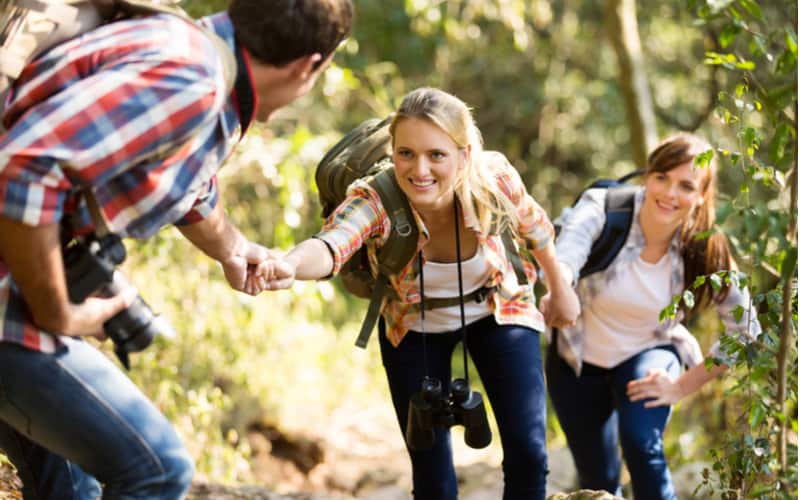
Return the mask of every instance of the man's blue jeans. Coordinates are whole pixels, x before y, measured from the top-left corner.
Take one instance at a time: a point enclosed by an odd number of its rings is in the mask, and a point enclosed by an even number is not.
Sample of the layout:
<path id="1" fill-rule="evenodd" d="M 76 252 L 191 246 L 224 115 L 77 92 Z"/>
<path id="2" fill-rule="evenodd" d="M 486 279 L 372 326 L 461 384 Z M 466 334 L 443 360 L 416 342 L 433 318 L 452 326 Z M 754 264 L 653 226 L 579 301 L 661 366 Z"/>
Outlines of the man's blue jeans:
<path id="1" fill-rule="evenodd" d="M 193 472 L 192 460 L 169 422 L 142 393 L 114 364 L 95 348 L 83 341 L 71 341 L 64 351 L 54 354 L 39 353 L 10 343 L 0 343 L 0 446 L 17 468 L 23 483 L 25 499 L 95 499 L 102 494 L 103 498 L 126 499 L 183 499 L 190 485 Z"/>
<path id="2" fill-rule="evenodd" d="M 528 328 L 512 325 L 499 326 L 491 316 L 467 325 L 467 347 L 477 369 L 496 418 L 504 454 L 503 467 L 505 482 L 504 500 L 527 500 L 544 499 L 547 468 L 545 433 L 546 400 L 541 360 L 539 333 Z M 419 391 L 425 374 L 438 378 L 446 391 L 451 381 L 451 357 L 457 343 L 461 341 L 461 332 L 427 334 L 423 346 L 423 334 L 410 331 L 396 349 L 387 341 L 382 320 L 380 326 L 381 353 L 400 427 L 405 437 L 409 401 L 412 395 Z M 414 499 L 448 500 L 457 498 L 457 484 L 448 429 L 437 428 L 434 447 L 427 451 L 409 451 L 412 465 Z M 461 378 L 462 368 L 459 362 L 456 373 Z"/>
<path id="3" fill-rule="evenodd" d="M 643 351 L 611 369 L 607 369 L 584 363 L 579 378 L 557 353 L 554 341 L 548 350 L 546 369 L 548 391 L 576 465 L 581 488 L 604 490 L 620 496 L 620 472 L 621 464 L 618 449 L 620 443 L 631 478 L 634 498 L 644 500 L 675 499 L 675 493 L 663 448 L 663 432 L 671 412 L 671 407 L 644 408 L 644 401 L 631 402 L 626 393 L 627 382 L 645 376 L 650 369 L 663 368 L 672 377 L 680 376 L 681 364 L 674 346 L 661 346 Z"/>

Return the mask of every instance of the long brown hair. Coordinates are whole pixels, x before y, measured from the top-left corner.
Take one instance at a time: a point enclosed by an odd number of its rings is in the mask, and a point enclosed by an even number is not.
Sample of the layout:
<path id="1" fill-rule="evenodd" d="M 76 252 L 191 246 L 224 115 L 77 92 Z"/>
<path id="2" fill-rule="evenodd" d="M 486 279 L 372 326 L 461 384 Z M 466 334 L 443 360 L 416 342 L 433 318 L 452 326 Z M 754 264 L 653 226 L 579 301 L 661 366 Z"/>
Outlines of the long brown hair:
<path id="1" fill-rule="evenodd" d="M 732 262 L 728 243 L 724 234 L 714 231 L 716 211 L 717 177 L 717 165 L 712 146 L 704 139 L 690 134 L 682 133 L 670 137 L 661 142 L 648 156 L 646 176 L 656 172 L 664 173 L 691 161 L 700 172 L 699 187 L 702 202 L 697 203 L 687 219 L 680 228 L 681 251 L 684 262 L 684 287 L 691 287 L 697 277 L 719 271 L 732 269 Z M 705 305 L 723 302 L 729 291 L 729 286 L 724 284 L 719 291 L 714 291 L 707 279 L 705 284 L 694 290 L 695 304 L 692 309 L 686 308 L 686 313 L 695 312 Z M 699 155 L 710 155 L 704 165 L 697 165 Z"/>

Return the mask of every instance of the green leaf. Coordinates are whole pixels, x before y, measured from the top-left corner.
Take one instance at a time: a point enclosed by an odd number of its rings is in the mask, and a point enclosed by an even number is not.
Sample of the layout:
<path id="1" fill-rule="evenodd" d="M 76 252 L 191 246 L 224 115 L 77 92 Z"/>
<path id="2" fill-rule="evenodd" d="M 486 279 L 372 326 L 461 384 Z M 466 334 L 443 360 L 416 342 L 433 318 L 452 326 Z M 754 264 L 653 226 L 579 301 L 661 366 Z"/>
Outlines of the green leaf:
<path id="1" fill-rule="evenodd" d="M 688 309 L 690 309 L 694 307 L 695 303 L 695 297 L 693 293 L 689 289 L 685 290 L 682 297 L 684 303 Z"/>
<path id="2" fill-rule="evenodd" d="M 738 305 L 733 308 L 732 313 L 736 322 L 739 323 L 744 315 L 745 311 L 744 307 L 740 305 Z"/>
<path id="3" fill-rule="evenodd" d="M 695 158 L 695 164 L 701 168 L 705 168 L 709 166 L 714 155 L 714 149 L 709 149 L 699 154 Z"/>
<path id="4" fill-rule="evenodd" d="M 706 281 L 706 276 L 702 275 L 698 275 L 695 279 L 692 285 L 692 289 L 696 289 L 703 285 Z"/>
<path id="5" fill-rule="evenodd" d="M 752 0 L 739 0 L 739 4 L 752 16 L 759 20 L 763 20 L 763 14 L 758 4 Z"/>
<path id="6" fill-rule="evenodd" d="M 711 285 L 714 290 L 715 291 L 719 291 L 722 287 L 722 281 L 719 275 L 717 274 L 713 274 L 709 276 L 709 278 Z"/>
<path id="7" fill-rule="evenodd" d="M 791 248 L 786 252 L 786 256 L 781 267 L 781 276 L 784 283 L 790 283 L 790 279 L 796 274 L 796 267 L 798 256 L 796 245 L 795 247 Z"/>
<path id="8" fill-rule="evenodd" d="M 672 298 L 672 300 L 670 304 L 660 311 L 659 316 L 659 322 L 663 322 L 669 319 L 674 319 L 676 316 L 678 305 L 682 296 L 678 295 Z"/>
<path id="9" fill-rule="evenodd" d="M 796 55 L 797 51 L 797 46 L 796 33 L 789 28 L 785 28 L 785 41 L 788 49 Z"/>
<path id="10" fill-rule="evenodd" d="M 727 48 L 735 39 L 737 35 L 742 29 L 735 23 L 732 22 L 723 27 L 718 37 L 719 43 L 722 48 Z"/>
<path id="11" fill-rule="evenodd" d="M 787 49 L 783 51 L 776 62 L 775 73 L 779 75 L 787 75 L 797 71 L 797 55 L 796 51 L 791 51 Z"/>
<path id="12" fill-rule="evenodd" d="M 792 138 L 792 130 L 789 124 L 785 122 L 781 122 L 776 129 L 771 142 L 769 156 L 771 161 L 778 164 L 783 158 L 787 147 L 790 143 Z"/>

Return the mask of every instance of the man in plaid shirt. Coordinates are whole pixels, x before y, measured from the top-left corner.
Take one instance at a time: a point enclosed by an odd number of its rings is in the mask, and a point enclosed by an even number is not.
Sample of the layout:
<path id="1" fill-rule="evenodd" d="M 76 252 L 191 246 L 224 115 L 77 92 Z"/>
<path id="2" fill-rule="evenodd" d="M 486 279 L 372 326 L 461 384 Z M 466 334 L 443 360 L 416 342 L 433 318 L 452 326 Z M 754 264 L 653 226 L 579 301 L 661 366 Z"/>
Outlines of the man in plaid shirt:
<path id="1" fill-rule="evenodd" d="M 92 297 L 77 305 L 68 300 L 59 236 L 66 220 L 71 234 L 85 234 L 94 229 L 83 192 L 90 191 L 112 233 L 146 239 L 166 224 L 175 224 L 192 243 L 221 264 L 231 287 L 243 292 L 249 266 L 268 258 L 268 250 L 246 239 L 227 219 L 217 195 L 216 173 L 252 118 L 266 121 L 272 112 L 308 92 L 350 30 L 352 11 L 350 0 L 234 0 L 227 11 L 198 21 L 216 34 L 236 57 L 236 86 L 231 93 L 217 40 L 189 21 L 167 14 L 113 22 L 48 50 L 25 68 L 10 93 L 2 121 L 7 130 L 0 138 L 0 449 L 17 465 L 26 498 L 95 498 L 101 495 L 116 498 L 183 498 L 193 473 L 192 461 L 169 422 L 116 366 L 96 349 L 76 337 L 103 335 L 103 323 L 134 301 L 135 289 L 110 298 Z"/>

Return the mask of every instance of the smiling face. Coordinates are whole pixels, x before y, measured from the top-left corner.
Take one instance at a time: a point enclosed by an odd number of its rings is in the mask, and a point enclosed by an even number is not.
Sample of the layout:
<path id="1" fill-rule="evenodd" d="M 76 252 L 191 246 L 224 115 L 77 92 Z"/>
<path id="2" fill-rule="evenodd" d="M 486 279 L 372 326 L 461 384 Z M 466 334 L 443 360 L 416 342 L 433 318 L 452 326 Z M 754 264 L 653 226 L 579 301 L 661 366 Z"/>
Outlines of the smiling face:
<path id="1" fill-rule="evenodd" d="M 648 220 L 675 229 L 685 222 L 697 205 L 703 202 L 703 193 L 704 175 L 708 174 L 694 165 L 692 161 L 687 161 L 667 171 L 654 171 L 649 173 L 645 180 L 646 193 L 642 210 Z"/>
<path id="2" fill-rule="evenodd" d="M 405 118 L 397 122 L 394 132 L 392 157 L 395 165 L 395 174 L 399 185 L 410 201 L 420 212 L 429 212 L 449 208 L 454 198 L 453 188 L 468 158 L 469 152 L 468 148 L 459 148 L 446 132 L 427 119 L 415 118 Z"/>

